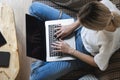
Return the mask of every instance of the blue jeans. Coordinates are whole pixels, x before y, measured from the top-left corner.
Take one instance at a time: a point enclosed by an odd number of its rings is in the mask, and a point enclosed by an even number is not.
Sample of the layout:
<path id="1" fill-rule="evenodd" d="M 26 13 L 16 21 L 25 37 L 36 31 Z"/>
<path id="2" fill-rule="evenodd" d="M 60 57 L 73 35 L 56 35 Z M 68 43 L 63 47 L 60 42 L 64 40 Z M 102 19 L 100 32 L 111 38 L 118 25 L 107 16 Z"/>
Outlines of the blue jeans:
<path id="1" fill-rule="evenodd" d="M 32 63 L 31 67 L 31 71 L 30 80 L 55 80 L 59 78 L 64 75 L 73 70 L 78 69 L 84 66 L 84 68 L 87 64 L 77 59 L 78 60 L 65 61 L 49 62 L 44 62 L 39 60 L 33 63 Z M 34 2 L 30 7 L 29 12 L 32 16 L 34 16 L 42 21 L 50 20 L 54 20 L 58 19 L 59 15 L 60 15 L 60 11 L 56 9 L 46 5 L 38 2 Z M 80 33 L 81 34 L 80 30 L 81 32 L 81 28 L 78 29 L 78 31 L 77 29 L 75 33 L 76 37 L 75 35 L 76 41 L 76 48 L 77 50 L 87 54 L 89 54 L 85 49 L 82 42 L 81 37 Z M 62 13 L 61 19 L 65 19 L 72 18 L 72 17 L 64 13 Z"/>

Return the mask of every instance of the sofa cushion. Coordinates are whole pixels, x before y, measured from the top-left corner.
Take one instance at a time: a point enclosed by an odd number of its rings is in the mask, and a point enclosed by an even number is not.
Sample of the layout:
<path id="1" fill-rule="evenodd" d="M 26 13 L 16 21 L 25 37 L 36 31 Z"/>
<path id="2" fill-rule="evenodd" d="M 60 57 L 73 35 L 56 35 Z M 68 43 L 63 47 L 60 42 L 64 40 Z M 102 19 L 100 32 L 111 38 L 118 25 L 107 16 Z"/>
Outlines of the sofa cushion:
<path id="1" fill-rule="evenodd" d="M 85 68 L 82 68 L 78 70 L 75 70 L 68 73 L 69 73 L 56 80 L 77 80 L 80 79 L 80 80 L 83 80 L 81 79 L 81 76 L 82 78 L 87 78 L 90 77 L 88 74 L 94 74 L 94 69 L 91 68 L 91 67 L 85 67 Z M 84 76 L 84 75 L 87 75 L 87 76 Z M 84 77 L 83 76 L 84 76 Z M 91 77 L 92 77 L 92 76 Z M 83 79 L 84 80 L 84 79 Z M 86 80 L 86 79 L 85 80 Z M 94 80 L 94 79 L 93 80 Z"/>
<path id="2" fill-rule="evenodd" d="M 99 80 L 92 74 L 89 74 L 85 75 L 78 80 Z"/>

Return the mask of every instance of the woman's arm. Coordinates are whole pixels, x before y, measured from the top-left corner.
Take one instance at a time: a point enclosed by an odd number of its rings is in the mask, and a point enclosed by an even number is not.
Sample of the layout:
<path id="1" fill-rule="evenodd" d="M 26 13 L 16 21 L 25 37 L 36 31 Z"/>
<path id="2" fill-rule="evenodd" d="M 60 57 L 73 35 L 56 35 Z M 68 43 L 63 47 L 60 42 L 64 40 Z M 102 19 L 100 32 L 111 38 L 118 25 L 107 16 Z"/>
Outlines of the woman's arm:
<path id="1" fill-rule="evenodd" d="M 71 28 L 73 31 L 79 27 L 80 26 L 80 22 L 78 18 L 72 25 L 71 23 Z"/>
<path id="2" fill-rule="evenodd" d="M 84 62 L 87 63 L 92 66 L 97 67 L 98 67 L 94 60 L 94 57 L 90 56 L 91 55 L 87 55 L 76 50 L 72 48 L 71 49 L 69 53 L 69 54 L 74 56 Z"/>
<path id="3" fill-rule="evenodd" d="M 96 63 L 94 62 L 94 58 L 92 56 L 88 55 L 87 55 L 76 50 L 72 48 L 65 42 L 61 40 L 59 41 L 57 41 L 54 43 L 52 45 L 53 48 L 57 48 L 53 51 L 57 52 L 61 52 L 67 54 L 69 54 L 81 60 L 81 61 L 85 61 L 84 62 L 89 64 L 95 67 L 97 67 Z"/>

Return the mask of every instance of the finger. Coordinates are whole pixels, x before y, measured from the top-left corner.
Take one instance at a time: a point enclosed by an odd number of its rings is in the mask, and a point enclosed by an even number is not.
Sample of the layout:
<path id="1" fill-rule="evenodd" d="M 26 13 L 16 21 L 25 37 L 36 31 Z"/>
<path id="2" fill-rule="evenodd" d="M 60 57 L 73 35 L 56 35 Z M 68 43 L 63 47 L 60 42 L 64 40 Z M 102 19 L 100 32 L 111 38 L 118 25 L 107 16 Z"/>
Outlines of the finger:
<path id="1" fill-rule="evenodd" d="M 64 36 L 62 32 L 60 33 L 55 37 L 57 38 L 62 39 L 66 36 L 65 35 Z"/>
<path id="2" fill-rule="evenodd" d="M 59 41 L 59 40 L 55 42 L 58 46 L 61 46 L 62 41 Z"/>
<path id="3" fill-rule="evenodd" d="M 51 45 L 55 46 L 59 46 L 59 43 L 52 43 Z"/>
<path id="4" fill-rule="evenodd" d="M 56 46 L 55 45 L 51 45 L 52 48 L 56 48 Z"/>
<path id="5" fill-rule="evenodd" d="M 58 33 L 60 34 L 57 34 L 56 38 L 61 38 L 62 34 L 62 32 Z"/>
<path id="6" fill-rule="evenodd" d="M 57 35 L 61 33 L 61 30 L 57 30 L 59 31 L 56 31 L 54 35 Z"/>
<path id="7" fill-rule="evenodd" d="M 53 50 L 53 52 L 63 52 L 60 50 Z"/>
<path id="8" fill-rule="evenodd" d="M 52 48 L 54 48 L 54 50 L 61 50 L 61 47 L 57 46 L 51 45 Z"/>
<path id="9" fill-rule="evenodd" d="M 63 41 L 60 37 L 59 40 L 61 43 Z"/>
<path id="10" fill-rule="evenodd" d="M 61 26 L 57 26 L 59 27 L 54 28 L 54 30 L 60 30 L 61 28 Z"/>
<path id="11" fill-rule="evenodd" d="M 61 36 L 60 39 L 62 39 L 66 36 Z"/>
<path id="12" fill-rule="evenodd" d="M 50 46 L 54 49 L 57 49 L 57 47 L 53 45 Z"/>
<path id="13" fill-rule="evenodd" d="M 63 25 L 59 24 L 55 27 L 61 27 Z"/>

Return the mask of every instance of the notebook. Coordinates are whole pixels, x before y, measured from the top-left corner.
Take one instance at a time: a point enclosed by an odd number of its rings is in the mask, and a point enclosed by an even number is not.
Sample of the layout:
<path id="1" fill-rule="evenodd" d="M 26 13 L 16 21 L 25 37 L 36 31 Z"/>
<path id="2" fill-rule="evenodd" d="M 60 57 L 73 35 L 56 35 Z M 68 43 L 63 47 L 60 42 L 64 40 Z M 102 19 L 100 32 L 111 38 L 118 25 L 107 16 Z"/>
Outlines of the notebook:
<path id="1" fill-rule="evenodd" d="M 47 21 L 43 22 L 36 18 L 30 15 L 26 14 L 26 52 L 27 56 L 38 59 L 45 61 L 57 61 L 68 60 L 72 60 L 76 59 L 72 56 L 61 53 L 57 53 L 53 52 L 53 48 L 51 47 L 51 43 L 56 42 L 54 41 L 59 40 L 54 36 L 54 32 L 55 32 L 54 28 L 57 27 L 58 24 L 64 25 L 68 25 L 74 22 L 74 19 L 67 19 L 55 20 Z M 68 43 L 71 47 L 75 48 L 75 38 L 74 33 L 64 39 L 64 41 Z"/>

